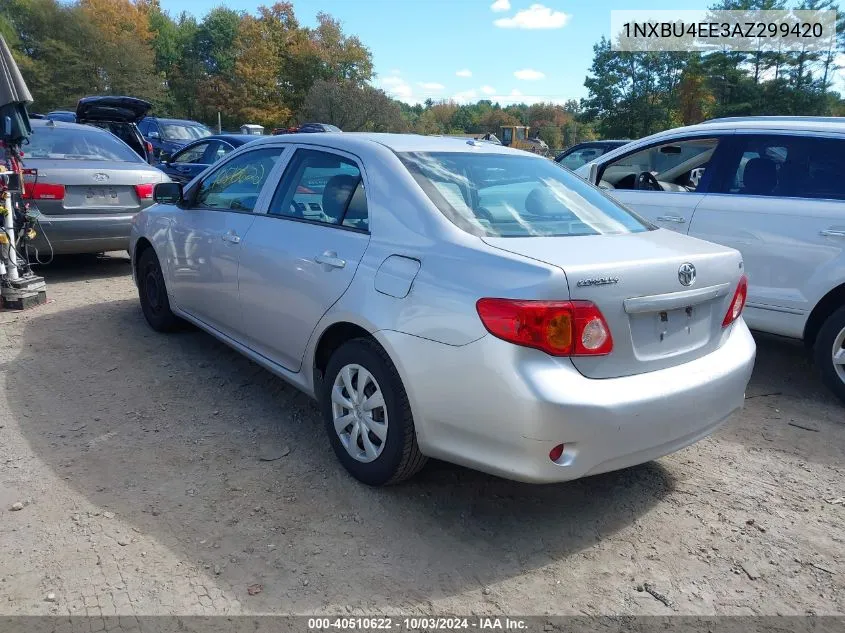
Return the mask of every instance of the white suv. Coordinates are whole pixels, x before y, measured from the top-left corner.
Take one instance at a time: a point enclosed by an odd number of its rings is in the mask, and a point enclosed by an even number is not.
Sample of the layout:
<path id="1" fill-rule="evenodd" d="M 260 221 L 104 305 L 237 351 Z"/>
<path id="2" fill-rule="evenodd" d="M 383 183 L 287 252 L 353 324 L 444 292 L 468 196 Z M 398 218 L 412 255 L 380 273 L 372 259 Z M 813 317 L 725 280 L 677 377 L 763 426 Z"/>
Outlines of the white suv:
<path id="1" fill-rule="evenodd" d="M 750 285 L 744 320 L 754 329 L 803 340 L 811 350 L 824 382 L 845 402 L 845 118 L 823 117 L 749 117 L 718 119 L 649 136 L 608 153 L 575 171 L 605 189 L 608 193 L 656 225 L 735 248 L 742 252 Z"/>

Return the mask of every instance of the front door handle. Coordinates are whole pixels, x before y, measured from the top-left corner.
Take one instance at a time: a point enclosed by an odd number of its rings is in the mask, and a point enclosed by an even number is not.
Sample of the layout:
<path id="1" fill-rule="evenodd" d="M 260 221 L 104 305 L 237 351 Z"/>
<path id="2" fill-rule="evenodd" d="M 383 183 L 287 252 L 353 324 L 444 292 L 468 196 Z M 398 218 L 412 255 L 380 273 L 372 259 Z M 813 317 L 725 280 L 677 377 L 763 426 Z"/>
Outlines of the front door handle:
<path id="1" fill-rule="evenodd" d="M 821 230 L 820 235 L 828 237 L 845 237 L 845 230 L 832 229 Z"/>
<path id="2" fill-rule="evenodd" d="M 658 216 L 656 221 L 661 221 L 677 223 L 681 224 L 686 223 L 686 219 L 682 217 L 678 216 Z"/>
<path id="3" fill-rule="evenodd" d="M 233 244 L 239 244 L 241 240 L 239 236 L 235 234 L 230 232 L 231 233 L 226 233 L 221 236 L 221 239 L 226 242 Z"/>
<path id="4" fill-rule="evenodd" d="M 321 264 L 334 268 L 342 269 L 346 266 L 346 261 L 337 257 L 337 253 L 333 251 L 327 251 L 315 257 L 315 262 Z"/>

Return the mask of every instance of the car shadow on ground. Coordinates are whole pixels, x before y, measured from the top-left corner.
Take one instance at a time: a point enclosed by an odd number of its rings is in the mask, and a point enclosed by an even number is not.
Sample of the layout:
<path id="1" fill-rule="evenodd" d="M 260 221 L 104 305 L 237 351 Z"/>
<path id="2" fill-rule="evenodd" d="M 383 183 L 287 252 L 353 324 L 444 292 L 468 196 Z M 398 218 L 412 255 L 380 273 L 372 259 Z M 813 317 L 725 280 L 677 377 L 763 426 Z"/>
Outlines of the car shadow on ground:
<path id="1" fill-rule="evenodd" d="M 131 262 L 127 252 L 104 255 L 91 254 L 71 255 L 56 255 L 48 265 L 33 265 L 32 269 L 35 274 L 43 277 L 48 285 L 49 294 L 49 283 L 61 283 L 77 281 L 102 279 L 126 276 L 131 274 Z"/>
<path id="2" fill-rule="evenodd" d="M 561 485 L 534 486 L 512 482 L 435 461 L 409 484 L 373 490 L 347 477 L 332 453 L 316 408 L 308 398 L 206 334 L 193 329 L 176 335 L 159 335 L 148 329 L 134 300 L 95 304 L 30 318 L 26 325 L 20 355 L 3 367 L 11 409 L 34 453 L 67 485 L 173 551 L 178 558 L 204 565 L 217 583 L 256 610 L 307 612 L 329 604 L 354 604 L 400 608 L 482 587 L 574 555 L 636 522 L 673 489 L 673 476 L 659 462 Z M 265 585 L 260 596 L 246 596 L 246 587 L 254 582 Z"/>

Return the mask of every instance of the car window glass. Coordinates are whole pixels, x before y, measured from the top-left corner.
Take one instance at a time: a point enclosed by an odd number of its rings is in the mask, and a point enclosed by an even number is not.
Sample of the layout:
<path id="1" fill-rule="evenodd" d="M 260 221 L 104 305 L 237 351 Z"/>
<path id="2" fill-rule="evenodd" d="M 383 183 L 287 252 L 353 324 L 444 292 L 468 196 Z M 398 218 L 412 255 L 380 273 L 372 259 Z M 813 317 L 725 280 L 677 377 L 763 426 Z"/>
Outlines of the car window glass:
<path id="1" fill-rule="evenodd" d="M 299 149 L 295 154 L 270 205 L 269 214 L 314 221 L 364 230 L 368 229 L 368 215 L 365 194 L 360 171 L 356 164 L 349 159 L 328 152 Z"/>
<path id="2" fill-rule="evenodd" d="M 234 158 L 211 173 L 201 181 L 193 202 L 193 207 L 247 211 L 253 210 L 261 190 L 284 148 L 272 147 L 248 152 Z"/>
<path id="3" fill-rule="evenodd" d="M 409 152 L 399 154 L 400 159 L 436 207 L 457 226 L 475 235 L 501 237 L 564 236 L 635 233 L 650 230 L 651 226 L 571 172 L 550 161 L 533 157 L 514 155 Z"/>
<path id="4" fill-rule="evenodd" d="M 190 164 L 201 163 L 203 155 L 208 147 L 208 143 L 199 143 L 182 151 L 175 156 L 172 162 L 175 163 L 185 163 Z"/>
<path id="5" fill-rule="evenodd" d="M 657 182 L 663 191 L 696 191 L 718 144 L 718 139 L 699 138 L 674 141 L 652 146 L 623 156 L 611 162 L 603 169 L 600 177 L 602 182 L 616 189 L 637 189 L 640 175 L 649 176 L 648 181 L 652 183 Z M 653 186 L 654 191 L 659 190 Z"/>
<path id="6" fill-rule="evenodd" d="M 728 177 L 720 192 L 733 194 L 801 198 L 845 199 L 845 179 L 841 178 L 845 170 L 845 141 L 827 138 L 772 135 L 742 135 L 736 137 L 736 146 L 726 159 Z"/>
<path id="7" fill-rule="evenodd" d="M 578 150 L 568 155 L 561 160 L 560 164 L 570 169 L 574 170 L 601 155 L 602 151 L 598 148 L 583 148 L 585 149 Z"/>
<path id="8" fill-rule="evenodd" d="M 215 149 L 213 157 L 213 162 L 220 159 L 227 154 L 233 151 L 234 147 L 224 142 L 220 142 Z"/>
<path id="9" fill-rule="evenodd" d="M 140 156 L 123 142 L 113 135 L 95 128 L 75 127 L 69 128 L 59 127 L 39 126 L 34 128 L 33 132 L 23 150 L 27 158 L 48 158 L 54 160 L 75 160 L 141 162 Z"/>

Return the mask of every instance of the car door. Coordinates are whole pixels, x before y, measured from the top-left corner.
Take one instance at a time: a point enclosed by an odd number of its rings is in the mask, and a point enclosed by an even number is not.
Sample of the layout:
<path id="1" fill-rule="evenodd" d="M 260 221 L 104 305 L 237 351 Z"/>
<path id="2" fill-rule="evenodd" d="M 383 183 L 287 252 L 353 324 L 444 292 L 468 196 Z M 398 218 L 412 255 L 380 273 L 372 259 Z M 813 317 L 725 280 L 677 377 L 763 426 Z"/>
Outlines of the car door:
<path id="1" fill-rule="evenodd" d="M 686 233 L 696 207 L 702 199 L 709 182 L 708 167 L 716 152 L 723 135 L 715 134 L 701 134 L 661 140 L 645 147 L 641 147 L 609 161 L 599 163 L 598 174 L 598 184 L 607 190 L 608 194 L 656 225 L 682 233 Z"/>
<path id="2" fill-rule="evenodd" d="M 238 301 L 238 263 L 242 242 L 256 218 L 253 212 L 261 199 L 262 192 L 284 150 L 281 146 L 255 149 L 233 156 L 192 185 L 185 193 L 183 208 L 173 216 L 169 230 L 172 247 L 168 252 L 172 291 L 177 307 L 205 324 L 233 337 L 242 333 L 241 311 Z"/>
<path id="3" fill-rule="evenodd" d="M 173 180 L 184 184 L 189 182 L 203 171 L 211 164 L 216 161 L 217 153 L 221 145 L 219 141 L 213 140 L 209 141 L 200 141 L 187 146 L 175 154 L 169 162 L 165 164 L 165 171 Z"/>
<path id="4" fill-rule="evenodd" d="M 744 132 L 738 131 L 722 155 L 711 190 L 698 206 L 690 230 L 691 235 L 737 248 L 742 252 L 749 283 L 747 322 L 753 327 L 790 336 L 801 336 L 806 317 L 820 297 L 842 281 L 845 256 L 845 138 L 840 135 Z"/>
<path id="5" fill-rule="evenodd" d="M 342 295 L 350 284 L 369 242 L 369 221 L 365 191 L 366 176 L 360 161 L 353 156 L 335 150 L 298 146 L 290 161 L 265 213 L 256 215 L 255 223 L 243 242 L 239 272 L 240 296 L 248 345 L 258 353 L 293 371 L 299 371 L 307 342 L 319 320 Z"/>

